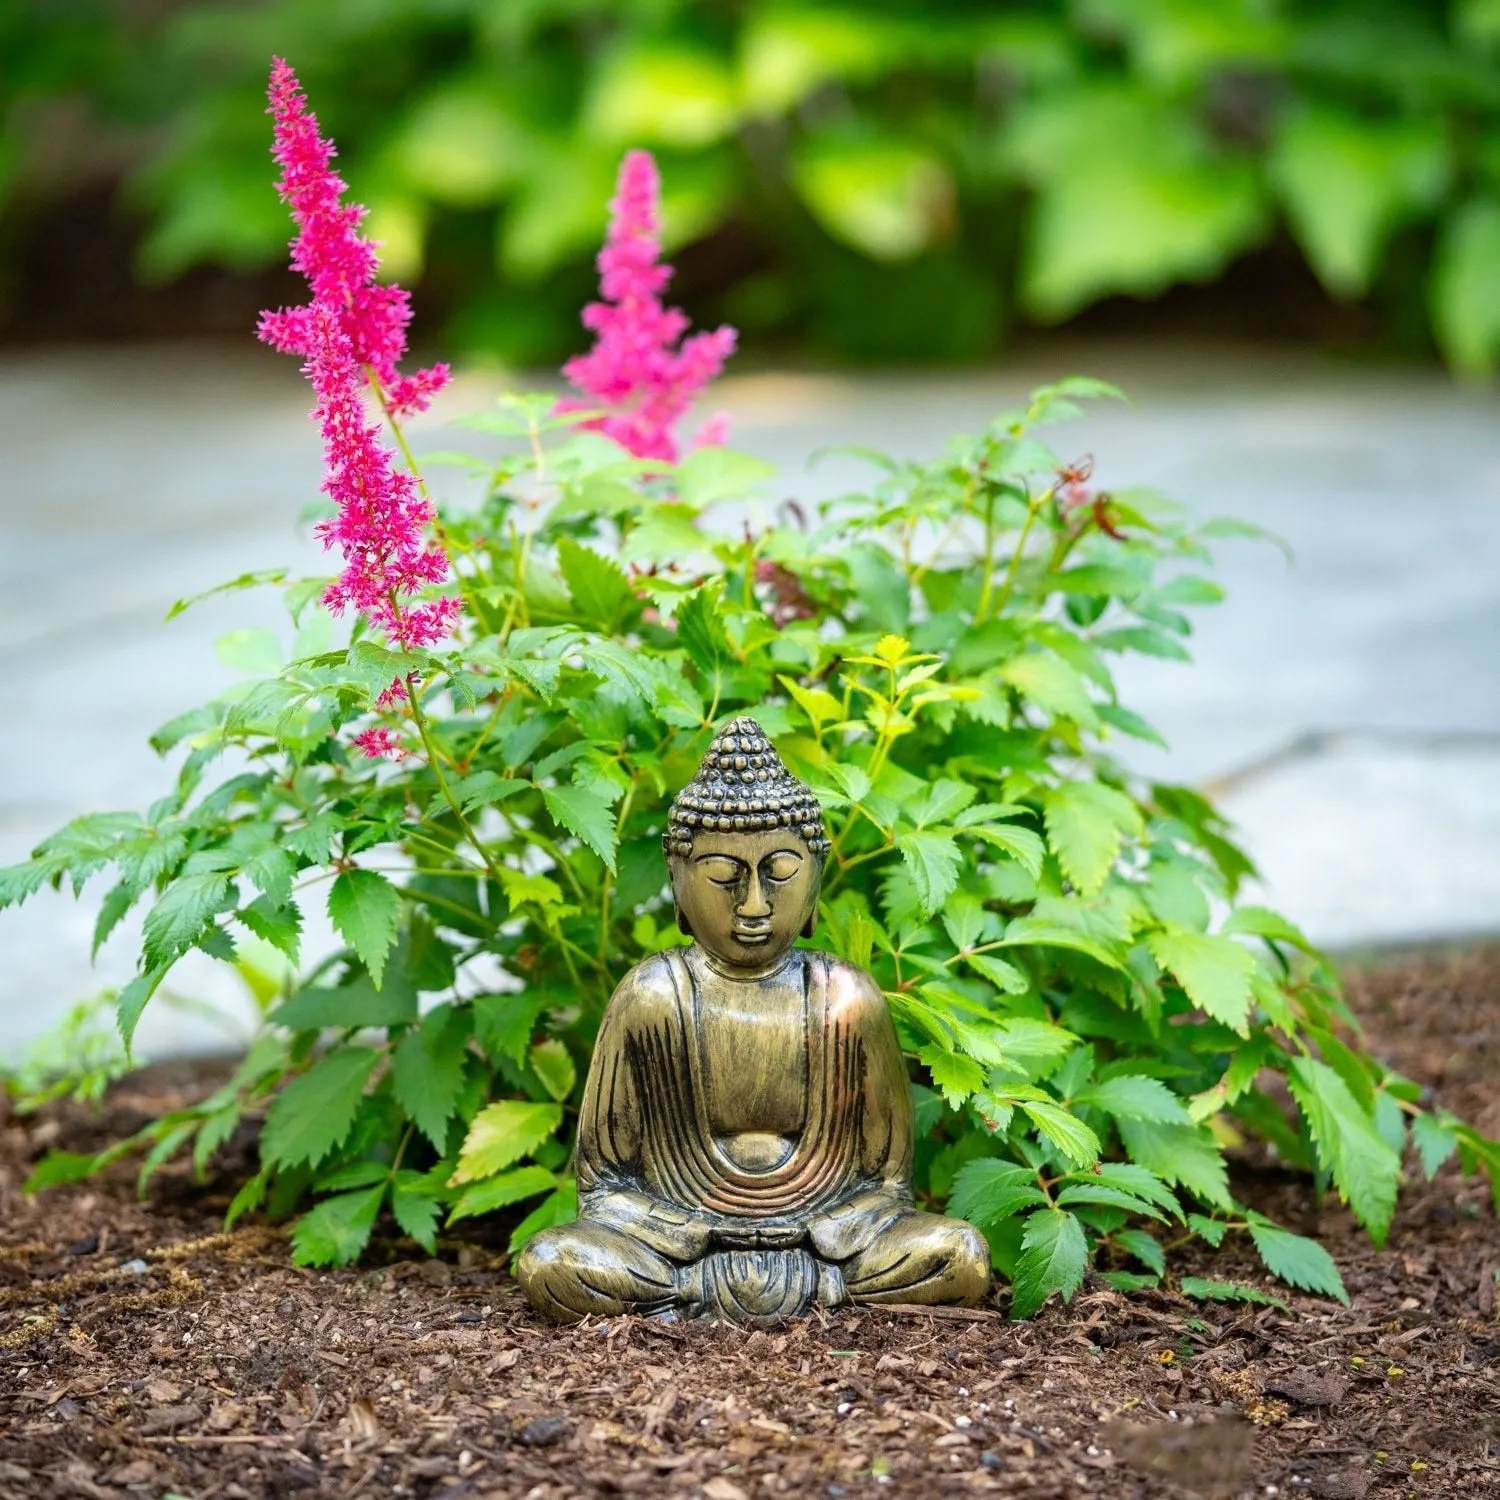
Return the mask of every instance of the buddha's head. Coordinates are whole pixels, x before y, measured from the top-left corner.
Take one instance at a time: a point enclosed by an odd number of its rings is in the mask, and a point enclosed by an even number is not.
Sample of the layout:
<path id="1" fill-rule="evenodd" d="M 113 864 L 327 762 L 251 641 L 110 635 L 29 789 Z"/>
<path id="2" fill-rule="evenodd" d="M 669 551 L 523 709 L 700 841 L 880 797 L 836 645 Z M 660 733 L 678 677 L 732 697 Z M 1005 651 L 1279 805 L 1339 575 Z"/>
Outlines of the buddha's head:
<path id="1" fill-rule="evenodd" d="M 820 878 L 830 845 L 814 793 L 789 773 L 754 719 L 738 717 L 718 734 L 693 779 L 674 799 L 663 841 L 668 860 L 680 928 L 723 964 L 753 972 L 764 971 L 783 956 L 799 935 L 811 936 L 815 924 Z"/>

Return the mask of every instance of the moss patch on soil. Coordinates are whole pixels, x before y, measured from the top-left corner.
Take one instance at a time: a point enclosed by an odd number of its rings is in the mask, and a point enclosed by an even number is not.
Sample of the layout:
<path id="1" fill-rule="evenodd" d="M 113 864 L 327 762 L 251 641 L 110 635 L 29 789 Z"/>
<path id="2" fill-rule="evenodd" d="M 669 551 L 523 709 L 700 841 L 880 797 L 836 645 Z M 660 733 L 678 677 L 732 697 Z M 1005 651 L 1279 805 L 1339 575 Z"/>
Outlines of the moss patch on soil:
<path id="1" fill-rule="evenodd" d="M 1346 1212 L 1303 1179 L 1262 1160 L 1240 1164 L 1236 1194 L 1331 1249 L 1353 1297 L 1350 1309 L 1272 1286 L 1245 1247 L 1180 1252 L 1169 1270 L 1249 1282 L 1281 1295 L 1288 1308 L 1194 1303 L 1168 1290 L 1120 1295 L 1092 1277 L 1069 1306 L 1054 1305 L 1029 1324 L 1007 1322 L 1003 1288 L 992 1307 L 943 1313 L 844 1312 L 765 1332 L 620 1318 L 565 1331 L 541 1322 L 521 1301 L 504 1265 L 502 1226 L 473 1223 L 429 1260 L 388 1226 L 364 1266 L 330 1274 L 292 1267 L 283 1231 L 250 1223 L 225 1236 L 217 1228 L 250 1142 L 233 1143 L 204 1187 L 171 1170 L 138 1202 L 131 1169 L 29 1200 L 19 1190 L 32 1162 L 50 1145 L 89 1150 L 213 1083 L 203 1067 L 156 1067 L 123 1083 L 98 1115 L 59 1105 L 29 1119 L 0 1114 L 0 1500 L 58 1496 L 257 1500 L 263 1496 L 568 1498 L 631 1494 L 751 1500 L 764 1496 L 1292 1496 L 1472 1496 L 1500 1492 L 1500 1233 L 1484 1183 L 1464 1182 L 1450 1165 L 1427 1185 L 1414 1165 L 1387 1248 L 1375 1251 Z M 1500 950 L 1379 967 L 1350 975 L 1351 998 L 1380 1054 L 1490 1134 L 1500 1134 Z"/>

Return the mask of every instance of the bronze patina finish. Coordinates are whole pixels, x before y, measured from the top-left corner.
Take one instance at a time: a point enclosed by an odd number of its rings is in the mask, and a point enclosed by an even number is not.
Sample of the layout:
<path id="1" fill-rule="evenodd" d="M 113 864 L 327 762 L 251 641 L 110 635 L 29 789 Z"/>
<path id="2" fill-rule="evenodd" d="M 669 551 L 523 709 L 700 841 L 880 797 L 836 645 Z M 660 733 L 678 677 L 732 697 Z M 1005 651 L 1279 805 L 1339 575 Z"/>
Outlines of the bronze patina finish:
<path id="1" fill-rule="evenodd" d="M 623 979 L 605 1014 L 585 1090 L 578 1139 L 579 1220 L 538 1234 L 518 1259 L 517 1275 L 534 1307 L 561 1321 L 632 1311 L 671 1317 L 709 1316 L 756 1324 L 806 1312 L 815 1303 L 973 1303 L 989 1286 L 988 1247 L 970 1224 L 915 1210 L 911 1195 L 912 1111 L 906 1071 L 884 998 L 869 974 L 831 955 L 792 946 L 814 930 L 822 865 L 830 847 L 815 796 L 789 774 L 755 720 L 740 717 L 718 735 L 693 781 L 674 800 L 664 838 L 680 925 L 693 944 L 647 959 Z"/>

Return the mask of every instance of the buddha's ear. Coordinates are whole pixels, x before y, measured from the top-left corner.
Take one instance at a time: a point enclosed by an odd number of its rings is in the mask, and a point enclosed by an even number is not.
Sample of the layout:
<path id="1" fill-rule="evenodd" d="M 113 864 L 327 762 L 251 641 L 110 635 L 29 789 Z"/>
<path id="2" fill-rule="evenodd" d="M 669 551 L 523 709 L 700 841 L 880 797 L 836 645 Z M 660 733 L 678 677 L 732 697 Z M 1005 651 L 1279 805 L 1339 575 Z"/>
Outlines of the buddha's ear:
<path id="1" fill-rule="evenodd" d="M 689 938 L 693 938 L 693 932 L 686 916 L 680 904 L 675 904 L 675 920 L 680 933 Z"/>
<path id="2" fill-rule="evenodd" d="M 805 939 L 810 940 L 814 935 L 818 921 L 819 909 L 819 898 L 821 886 L 821 876 L 822 872 L 820 867 L 818 874 L 818 880 L 811 897 L 805 920 L 800 935 Z"/>

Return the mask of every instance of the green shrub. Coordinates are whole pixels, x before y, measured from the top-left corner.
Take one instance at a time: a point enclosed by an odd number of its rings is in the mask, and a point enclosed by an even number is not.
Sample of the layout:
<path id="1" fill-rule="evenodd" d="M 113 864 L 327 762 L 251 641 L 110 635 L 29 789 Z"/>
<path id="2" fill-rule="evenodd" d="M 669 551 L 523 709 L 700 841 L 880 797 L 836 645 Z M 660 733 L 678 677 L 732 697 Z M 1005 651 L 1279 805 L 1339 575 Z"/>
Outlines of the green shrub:
<path id="1" fill-rule="evenodd" d="M 135 160 L 125 200 L 147 216 L 138 272 L 159 281 L 207 260 L 241 271 L 280 262 L 286 228 L 263 173 L 262 61 L 273 50 L 298 56 L 339 138 L 394 273 L 412 280 L 425 260 L 456 309 L 455 335 L 513 360 L 556 360 L 576 347 L 576 316 L 615 164 L 627 145 L 657 148 L 673 185 L 667 219 L 674 248 L 726 229 L 737 248 L 703 259 L 698 283 L 751 338 L 792 338 L 847 357 L 981 356 L 1010 322 L 1055 322 L 1110 294 L 1150 297 L 1178 283 L 1212 281 L 1239 258 L 1287 233 L 1333 298 L 1372 303 L 1396 338 L 1433 339 L 1454 368 L 1484 374 L 1500 354 L 1500 8 L 1491 0 L 1388 0 L 1026 0 L 1026 4 L 679 0 L 672 5 L 544 0 L 277 1 L 124 7 L 97 0 L 22 0 L 0 24 L 7 65 L 0 83 L 0 178 L 14 247 L 28 232 L 14 217 L 113 160 Z"/>
<path id="2" fill-rule="evenodd" d="M 238 579 L 282 588 L 300 645 L 289 663 L 164 726 L 152 743 L 183 756 L 173 789 L 148 811 L 80 817 L 0 877 L 0 904 L 109 872 L 98 937 L 147 902 L 139 974 L 117 1000 L 124 1037 L 177 961 L 195 948 L 234 965 L 247 933 L 297 963 L 303 910 L 322 903 L 346 946 L 278 993 L 262 985 L 266 1024 L 232 1079 L 203 1104 L 173 1112 L 98 1157 L 48 1157 L 32 1185 L 73 1179 L 126 1152 L 144 1151 L 142 1178 L 188 1150 L 201 1171 L 243 1118 L 264 1109 L 260 1171 L 241 1187 L 228 1216 L 294 1213 L 297 1260 L 341 1264 L 360 1255 L 382 1210 L 429 1251 L 443 1222 L 528 1203 L 511 1245 L 574 1211 L 568 1145 L 592 1041 L 614 983 L 641 957 L 678 941 L 659 847 L 665 810 L 723 720 L 752 711 L 824 802 L 833 838 L 816 941 L 875 972 L 912 1060 L 919 1129 L 917 1192 L 978 1222 L 1012 1284 L 1017 1315 L 1078 1286 L 1092 1255 L 1124 1287 L 1156 1280 L 1183 1238 L 1247 1232 L 1269 1269 L 1294 1287 L 1345 1295 L 1327 1252 L 1234 1202 L 1225 1149 L 1248 1137 L 1333 1186 L 1379 1243 L 1389 1227 L 1408 1141 L 1429 1173 L 1454 1150 L 1500 1185 L 1500 1148 L 1450 1116 L 1421 1109 L 1418 1088 L 1360 1050 L 1332 971 L 1286 919 L 1234 899 L 1251 866 L 1210 804 L 1189 788 L 1138 784 L 1111 752 L 1121 738 L 1156 736 L 1116 695 L 1109 662 L 1121 652 L 1184 660 L 1185 608 L 1218 601 L 1208 546 L 1245 528 L 1189 522 L 1155 493 L 1092 491 L 1037 435 L 1110 387 L 1071 378 L 926 463 L 871 458 L 871 482 L 808 517 L 757 520 L 773 471 L 742 453 L 702 448 L 675 466 L 637 461 L 535 397 L 508 398 L 467 425 L 500 438 L 498 457 L 445 456 L 472 472 L 479 494 L 441 522 L 467 610 L 453 649 L 401 654 L 360 635 L 331 650 L 319 580 Z M 381 726 L 402 746 L 398 761 L 350 756 L 351 736 Z M 407 683 L 409 702 L 380 703 L 394 679 Z"/>

